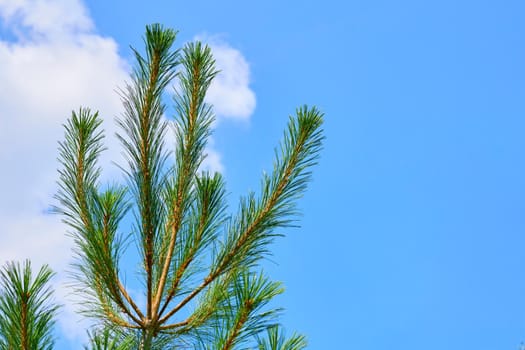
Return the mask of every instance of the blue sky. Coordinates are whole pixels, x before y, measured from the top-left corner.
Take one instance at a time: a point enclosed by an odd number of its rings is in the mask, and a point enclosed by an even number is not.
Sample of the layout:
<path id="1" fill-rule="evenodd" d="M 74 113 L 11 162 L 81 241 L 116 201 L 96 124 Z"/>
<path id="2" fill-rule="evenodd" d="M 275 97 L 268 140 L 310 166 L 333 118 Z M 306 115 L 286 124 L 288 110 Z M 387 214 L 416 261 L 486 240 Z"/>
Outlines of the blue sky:
<path id="1" fill-rule="evenodd" d="M 287 309 L 282 321 L 289 331 L 297 330 L 309 336 L 310 349 L 409 350 L 517 349 L 525 336 L 525 168 L 523 164 L 525 144 L 525 35 L 524 3 L 519 1 L 271 1 L 225 1 L 173 2 L 35 0 L 1 1 L 0 8 L 0 158 L 3 165 L 0 206 L 0 260 L 31 256 L 60 268 L 67 266 L 68 243 L 63 240 L 61 226 L 41 214 L 54 190 L 54 149 L 66 114 L 80 104 L 89 104 L 111 116 L 120 113 L 112 92 L 129 70 L 130 44 L 139 48 L 145 24 L 157 22 L 180 30 L 179 44 L 200 36 L 215 44 L 227 64 L 235 52 L 249 68 L 226 72 L 244 76 L 232 91 L 230 102 L 253 93 L 257 103 L 219 117 L 212 151 L 226 175 L 232 203 L 244 192 L 258 188 L 261 171 L 271 168 L 273 153 L 291 112 L 304 103 L 318 106 L 326 115 L 326 144 L 312 183 L 300 206 L 304 215 L 301 229 L 287 230 L 287 236 L 274 244 L 274 258 L 264 267 L 273 278 L 284 281 L 288 291 L 277 301 Z M 45 245 L 22 250 L 20 240 L 25 235 Z M 61 334 L 60 349 L 75 348 L 74 341 Z"/>

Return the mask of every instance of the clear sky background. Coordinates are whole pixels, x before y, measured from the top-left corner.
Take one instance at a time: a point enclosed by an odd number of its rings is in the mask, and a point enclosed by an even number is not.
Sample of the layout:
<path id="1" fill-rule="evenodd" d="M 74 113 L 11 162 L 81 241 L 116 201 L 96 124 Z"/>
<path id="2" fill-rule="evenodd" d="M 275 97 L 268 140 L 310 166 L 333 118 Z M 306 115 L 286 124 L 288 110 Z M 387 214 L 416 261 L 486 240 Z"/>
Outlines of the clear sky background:
<path id="1" fill-rule="evenodd" d="M 218 104 L 219 118 L 210 151 L 210 167 L 224 170 L 233 204 L 242 193 L 258 188 L 261 171 L 271 169 L 273 153 L 290 114 L 303 103 L 319 106 L 326 114 L 326 144 L 312 183 L 300 206 L 304 214 L 300 229 L 286 230 L 287 236 L 275 242 L 273 262 L 264 267 L 274 279 L 284 281 L 288 291 L 276 301 L 287 309 L 283 321 L 288 331 L 296 330 L 309 336 L 310 349 L 409 350 L 516 350 L 525 338 L 525 43 L 525 3 L 517 0 L 361 1 L 160 1 L 0 0 L 0 260 L 31 258 L 38 264 L 48 261 L 59 273 L 55 282 L 60 301 L 67 291 L 61 285 L 70 257 L 70 244 L 56 218 L 45 214 L 55 189 L 56 143 L 62 133 L 60 125 L 79 104 L 98 109 L 110 120 L 121 112 L 114 90 L 126 77 L 131 61 L 130 44 L 140 48 L 144 26 L 155 21 L 180 30 L 178 44 L 201 37 L 213 46 L 224 74 L 215 89 L 224 88 L 209 100 Z M 67 303 L 58 325 L 59 349 L 79 349 L 83 331 Z M 110 155 L 119 155 L 119 148 L 111 148 Z"/>

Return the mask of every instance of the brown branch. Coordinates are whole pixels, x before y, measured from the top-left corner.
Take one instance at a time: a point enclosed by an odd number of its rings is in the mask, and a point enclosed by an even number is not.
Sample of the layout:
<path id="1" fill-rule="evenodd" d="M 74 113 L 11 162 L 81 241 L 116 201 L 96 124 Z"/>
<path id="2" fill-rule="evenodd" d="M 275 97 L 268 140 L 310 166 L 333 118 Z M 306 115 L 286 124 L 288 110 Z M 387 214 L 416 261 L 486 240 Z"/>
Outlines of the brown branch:
<path id="1" fill-rule="evenodd" d="M 157 312 L 159 308 L 167 277 L 175 245 L 176 239 L 177 234 L 180 227 L 181 217 L 179 210 L 179 199 L 177 202 L 174 212 L 174 217 L 175 219 L 172 225 L 172 230 L 170 237 L 167 254 L 166 254 L 163 267 L 159 281 L 157 292 L 155 298 L 153 302 L 152 311 L 153 317 L 158 318 Z"/>
<path id="2" fill-rule="evenodd" d="M 124 321 L 116 315 L 114 314 L 112 310 L 104 300 L 105 300 L 102 284 L 99 277 L 95 282 L 95 290 L 103 312 L 109 320 L 115 323 L 124 327 L 131 328 L 140 328 L 143 324 L 143 322 L 134 316 L 125 305 L 120 297 L 120 295 L 114 291 L 114 287 L 110 286 L 110 291 L 113 295 L 113 299 L 125 314 L 128 316 L 136 323 L 137 327 L 133 327 L 127 323 L 123 323 Z M 117 282 L 120 284 L 120 281 Z"/>
<path id="3" fill-rule="evenodd" d="M 159 330 L 167 330 L 171 329 L 178 328 L 188 325 L 190 322 L 191 317 L 186 320 L 181 322 L 180 322 L 159 327 Z"/>
<path id="4" fill-rule="evenodd" d="M 201 240 L 204 229 L 205 219 L 207 215 L 208 210 L 208 202 L 206 201 L 203 206 L 203 210 L 200 217 L 199 224 L 196 236 L 196 241 L 194 245 L 186 258 L 176 271 L 174 281 L 170 289 L 167 297 L 158 315 L 161 316 L 165 311 L 170 302 L 175 295 L 176 292 L 184 273 L 188 267 L 194 259 L 197 252 L 197 247 Z"/>
<path id="5" fill-rule="evenodd" d="M 175 295 L 176 292 L 181 279 L 184 272 L 189 265 L 193 259 L 194 255 L 193 251 L 191 252 L 190 253 L 190 257 L 183 262 L 176 271 L 175 276 L 174 282 L 168 293 L 167 297 L 159 311 L 158 314 L 160 317 L 165 311 L 165 310 Z"/>
<path id="6" fill-rule="evenodd" d="M 225 343 L 222 350 L 229 350 L 233 347 L 235 338 L 238 336 L 242 328 L 248 319 L 250 313 L 253 306 L 253 303 L 251 299 L 245 301 L 241 310 L 241 314 L 238 321 L 235 325 Z"/>
<path id="7" fill-rule="evenodd" d="M 129 316 L 136 324 L 141 324 L 141 321 L 137 318 L 132 313 L 126 306 L 122 299 L 122 295 L 137 314 L 140 319 L 144 319 L 144 316 L 140 310 L 134 302 L 120 280 L 117 273 L 112 268 L 112 274 L 114 278 L 110 287 L 112 293 L 115 301 L 125 314 Z M 103 249 L 106 257 L 112 261 L 111 256 L 109 249 L 109 234 L 108 230 L 109 222 L 109 214 L 105 212 L 103 219 L 103 236 L 104 244 Z M 118 289 L 114 287 L 118 285 Z"/>
<path id="8" fill-rule="evenodd" d="M 202 283 L 195 289 L 184 299 L 176 306 L 173 309 L 160 319 L 158 323 L 161 324 L 165 323 L 166 321 L 183 307 L 198 294 L 212 282 L 217 276 L 209 275 L 211 276 L 206 277 Z"/>
<path id="9" fill-rule="evenodd" d="M 87 203 L 85 198 L 84 179 L 84 153 L 82 152 L 85 142 L 81 131 L 79 134 L 79 140 L 78 159 L 76 179 L 76 184 L 77 186 L 75 196 L 76 194 L 76 199 L 79 206 L 81 219 L 84 224 L 86 228 L 91 229 L 91 221 L 90 223 L 87 207 Z"/>
<path id="10" fill-rule="evenodd" d="M 151 221 L 152 219 L 151 207 L 150 206 L 152 198 L 151 187 L 151 175 L 148 162 L 149 154 L 151 146 L 148 139 L 149 132 L 148 127 L 150 114 L 154 88 L 158 78 L 160 66 L 160 59 L 159 52 L 154 52 L 151 65 L 151 73 L 148 88 L 145 95 L 142 113 L 141 128 L 141 140 L 140 147 L 141 165 L 141 170 L 144 177 L 142 190 L 144 207 L 142 226 L 142 231 L 145 237 L 144 249 L 145 261 L 145 268 L 147 276 L 147 316 L 150 320 L 152 313 L 151 306 L 152 301 L 153 275 L 154 237 L 154 228 Z"/>
<path id="11" fill-rule="evenodd" d="M 77 188 L 76 195 L 80 210 L 81 219 L 85 227 L 90 231 L 92 230 L 93 226 L 89 214 L 87 203 L 85 196 L 84 181 L 84 159 L 82 150 L 85 142 L 81 134 L 80 133 L 77 172 Z M 117 303 L 124 313 L 129 316 L 132 320 L 138 324 L 142 322 L 135 317 L 122 301 L 119 294 L 114 290 L 113 293 Z M 140 317 L 143 318 L 142 314 L 125 289 L 122 285 L 117 275 L 116 277 L 116 282 L 119 286 L 119 289 Z M 109 218 L 104 214 L 103 223 L 104 230 L 103 233 L 103 239 L 106 241 L 104 245 L 105 253 L 109 255 L 107 244 L 108 233 L 107 229 Z M 116 318 L 113 314 L 106 309 L 106 314 L 111 320 L 111 317 Z"/>
<path id="12" fill-rule="evenodd" d="M 118 281 L 119 289 L 122 294 L 126 300 L 130 304 L 133 309 L 141 319 L 144 319 L 144 316 L 140 309 L 135 303 L 125 288 L 122 284 L 119 278 Z"/>
<path id="13" fill-rule="evenodd" d="M 229 253 L 221 265 L 218 269 L 225 268 L 237 252 L 244 244 L 253 230 L 255 229 L 275 204 L 288 184 L 289 183 L 291 174 L 297 162 L 298 154 L 305 141 L 302 134 L 295 147 L 289 162 L 285 170 L 284 175 L 280 181 L 275 191 L 268 201 L 260 215 L 252 223 L 242 235 L 234 249 Z"/>
<path id="14" fill-rule="evenodd" d="M 28 341 L 29 341 L 28 336 L 28 323 L 27 319 L 28 309 L 28 301 L 29 295 L 23 291 L 22 290 L 21 301 L 21 323 L 20 327 L 21 335 L 21 342 L 22 350 L 29 350 Z"/>
<path id="15" fill-rule="evenodd" d="M 198 89 L 197 78 L 200 74 L 200 67 L 196 63 L 193 68 L 193 75 L 192 98 L 190 103 L 189 120 L 188 130 L 185 136 L 185 146 L 182 157 L 181 162 L 183 166 L 183 171 L 179 174 L 176 201 L 173 214 L 173 220 L 172 227 L 168 249 L 159 281 L 158 287 L 153 306 L 153 317 L 159 318 L 161 314 L 157 314 L 160 305 L 173 255 L 176 242 L 176 237 L 182 221 L 182 209 L 185 192 L 189 181 L 189 168 L 190 164 L 186 159 L 193 145 L 193 129 L 197 115 L 198 93 Z"/>
<path id="16" fill-rule="evenodd" d="M 106 310 L 104 310 L 104 312 L 110 321 L 119 326 L 131 329 L 141 329 L 142 325 L 141 324 L 135 325 L 133 325 L 125 321 L 106 308 Z"/>

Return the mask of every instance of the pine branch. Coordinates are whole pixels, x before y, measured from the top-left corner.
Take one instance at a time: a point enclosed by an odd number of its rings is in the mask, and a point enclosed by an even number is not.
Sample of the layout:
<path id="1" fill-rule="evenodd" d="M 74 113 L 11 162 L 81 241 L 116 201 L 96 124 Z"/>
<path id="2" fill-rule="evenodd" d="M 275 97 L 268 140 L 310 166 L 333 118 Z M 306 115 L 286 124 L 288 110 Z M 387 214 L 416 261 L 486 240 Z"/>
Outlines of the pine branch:
<path id="1" fill-rule="evenodd" d="M 162 118 L 165 108 L 161 100 L 164 89 L 174 76 L 177 63 L 177 53 L 170 51 L 177 33 L 159 25 L 147 26 L 145 39 L 146 49 L 146 58 L 141 57 L 138 51 L 134 50 L 138 65 L 133 75 L 133 84 L 128 86 L 122 97 L 125 109 L 124 119 L 119 121 L 120 126 L 128 138 L 122 135 L 118 136 L 128 153 L 130 170 L 128 175 L 136 196 L 136 204 L 139 209 L 140 228 L 146 277 L 147 301 L 147 320 L 152 318 L 152 309 L 155 267 L 154 258 L 157 254 L 155 246 L 162 223 L 163 206 L 158 197 L 162 187 L 162 173 L 166 156 L 163 143 L 166 123 Z"/>
<path id="2" fill-rule="evenodd" d="M 232 312 L 230 318 L 226 317 L 226 323 L 224 329 L 228 330 L 224 337 L 216 344 L 220 344 L 220 349 L 225 350 L 231 350 L 237 345 L 245 342 L 251 337 L 257 334 L 263 329 L 267 327 L 269 322 L 275 317 L 279 310 L 272 310 L 258 313 L 273 297 L 284 292 L 284 290 L 278 282 L 271 282 L 262 275 L 256 276 L 244 271 L 235 281 L 230 292 L 234 296 L 234 300 L 226 309 Z"/>
<path id="3" fill-rule="evenodd" d="M 258 337 L 258 350 L 301 350 L 307 347 L 307 343 L 306 338 L 302 335 L 294 333 L 290 338 L 286 338 L 285 333 L 279 328 L 281 327 L 277 325 L 268 328 L 267 333 L 265 338 Z"/>
<path id="4" fill-rule="evenodd" d="M 117 269 L 121 243 L 116 236 L 118 225 L 126 213 L 129 207 L 125 199 L 126 189 L 116 187 L 110 188 L 101 194 L 97 193 L 98 181 L 100 170 L 97 166 L 97 160 L 103 149 L 102 142 L 103 134 L 100 130 L 101 121 L 98 117 L 98 113 L 93 113 L 88 109 L 81 108 L 78 113 L 73 112 L 65 127 L 65 141 L 60 143 L 60 161 L 63 167 L 60 171 L 59 191 L 56 196 L 61 206 L 54 209 L 65 216 L 64 221 L 74 229 L 73 236 L 78 247 L 79 269 L 84 272 L 82 282 L 92 289 L 97 296 L 101 308 L 106 311 L 114 309 L 110 304 L 115 303 L 123 312 L 135 322 L 141 322 L 127 306 L 121 295 L 129 295 L 119 279 Z M 111 312 L 113 320 L 118 320 L 117 311 Z M 131 302 L 132 306 L 135 312 L 139 309 Z M 123 320 L 118 322 L 123 325 Z"/>
<path id="5" fill-rule="evenodd" d="M 204 98 L 210 83 L 217 73 L 214 67 L 214 61 L 209 48 L 197 42 L 196 44 L 189 44 L 184 48 L 181 60 L 183 70 L 180 75 L 180 91 L 176 96 L 176 108 L 180 116 L 175 125 L 178 146 L 175 169 L 176 173 L 174 182 L 168 190 L 168 199 L 170 206 L 168 223 L 170 230 L 170 234 L 167 249 L 155 299 L 153 306 L 153 313 L 156 314 L 159 309 L 169 271 L 172 264 L 173 254 L 177 240 L 177 235 L 180 229 L 184 216 L 188 209 L 190 188 L 194 182 L 198 168 L 204 158 L 203 152 L 213 119 L 210 106 L 204 104 Z M 173 286 L 179 283 L 177 276 L 173 283 L 171 290 L 174 290 Z M 173 298 L 170 290 L 166 304 Z M 187 266 L 178 271 L 181 276 Z"/>
<path id="6" fill-rule="evenodd" d="M 175 296 L 187 272 L 189 267 L 197 258 L 217 237 L 217 232 L 224 220 L 224 212 L 226 208 L 224 182 L 221 175 L 216 173 L 212 178 L 208 173 L 203 173 L 202 176 L 197 178 L 195 188 L 196 197 L 195 204 L 189 216 L 188 234 L 181 243 L 182 250 L 181 254 L 182 258 L 174 270 L 171 286 L 165 299 L 159 315 L 163 314 L 174 296 Z"/>
<path id="7" fill-rule="evenodd" d="M 219 274 L 226 269 L 241 266 L 251 266 L 267 253 L 266 248 L 276 234 L 273 233 L 276 228 L 289 226 L 292 222 L 291 217 L 296 216 L 295 202 L 304 192 L 311 175 L 311 167 L 316 164 L 317 157 L 322 146 L 322 114 L 315 107 L 309 110 L 306 106 L 297 111 L 297 119 L 290 118 L 288 129 L 280 148 L 280 156 L 276 157 L 274 172 L 271 177 L 265 176 L 263 180 L 263 186 L 261 198 L 258 203 L 253 194 L 241 202 L 241 208 L 240 213 L 234 223 L 230 227 L 229 234 L 223 251 L 219 253 L 215 270 L 212 275 Z"/>
<path id="8" fill-rule="evenodd" d="M 47 264 L 43 266 L 33 279 L 30 261 L 26 260 L 22 266 L 18 263 L 8 263 L 0 272 L 0 349 L 5 350 L 17 349 L 26 350 L 39 349 L 48 350 L 52 349 L 54 343 L 53 334 L 53 328 L 59 305 L 54 304 L 52 296 L 53 294 L 48 284 L 53 275 Z"/>

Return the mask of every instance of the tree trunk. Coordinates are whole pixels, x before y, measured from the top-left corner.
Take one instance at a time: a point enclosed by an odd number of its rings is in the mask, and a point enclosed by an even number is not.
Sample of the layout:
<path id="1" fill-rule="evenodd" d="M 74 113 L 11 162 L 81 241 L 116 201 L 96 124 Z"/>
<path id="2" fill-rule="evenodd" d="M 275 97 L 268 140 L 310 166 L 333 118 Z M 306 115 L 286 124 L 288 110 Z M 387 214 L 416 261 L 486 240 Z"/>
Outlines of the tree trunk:
<path id="1" fill-rule="evenodd" d="M 153 341 L 154 336 L 152 331 L 148 330 L 143 330 L 139 348 L 141 350 L 150 350 L 152 349 Z"/>

